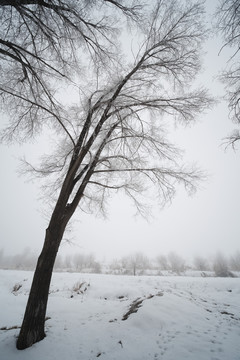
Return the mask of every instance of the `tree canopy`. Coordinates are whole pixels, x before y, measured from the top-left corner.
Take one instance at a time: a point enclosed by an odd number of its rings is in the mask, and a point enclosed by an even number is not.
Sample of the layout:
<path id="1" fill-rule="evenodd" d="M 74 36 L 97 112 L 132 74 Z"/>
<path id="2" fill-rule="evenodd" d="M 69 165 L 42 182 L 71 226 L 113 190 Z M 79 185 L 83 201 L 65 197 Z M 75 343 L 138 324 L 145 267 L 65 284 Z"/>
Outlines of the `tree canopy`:
<path id="1" fill-rule="evenodd" d="M 55 153 L 43 159 L 41 166 L 37 168 L 29 165 L 29 170 L 34 171 L 37 176 L 54 176 L 53 194 L 62 186 L 62 180 L 66 175 L 66 181 L 71 184 L 67 191 L 63 184 L 62 191 L 68 205 L 67 212 L 75 210 L 80 200 L 83 209 L 90 210 L 98 205 L 104 210 L 104 200 L 110 191 L 123 189 L 134 201 L 138 209 L 142 211 L 141 197 L 149 182 L 158 186 L 160 200 L 164 203 L 174 195 L 176 182 L 183 182 L 188 189 L 193 190 L 200 174 L 192 169 L 186 169 L 181 163 L 179 150 L 166 139 L 162 118 L 164 115 L 186 124 L 194 120 L 198 113 L 209 106 L 211 102 L 205 89 L 186 90 L 200 67 L 200 45 L 206 34 L 196 15 L 203 13 L 203 7 L 197 3 L 185 8 L 180 6 L 176 11 L 173 2 L 160 1 L 155 8 L 151 8 L 145 15 L 144 22 L 134 39 L 139 44 L 135 46 L 135 53 L 126 60 L 118 54 L 106 65 L 96 67 L 94 63 L 85 69 L 87 76 L 82 76 L 79 80 L 80 102 L 69 106 L 59 106 L 50 114 L 52 119 L 57 118 L 57 125 L 55 125 L 59 139 Z M 122 34 L 122 40 L 127 42 L 126 35 Z"/>
<path id="2" fill-rule="evenodd" d="M 49 0 L 43 1 L 35 0 L 5 0 L 0 2 L 0 65 L 1 69 L 0 92 L 1 103 L 5 112 L 8 112 L 12 121 L 4 134 L 5 139 L 12 139 L 21 141 L 36 134 L 48 120 L 50 116 L 63 127 L 64 126 L 58 114 L 59 103 L 56 95 L 58 87 L 75 80 L 75 75 L 80 73 L 87 55 L 94 64 L 107 62 L 112 56 L 117 30 L 115 25 L 120 19 L 121 15 L 133 22 L 137 20 L 141 6 L 136 4 L 128 5 L 127 2 L 107 0 L 89 1 Z"/>
<path id="3" fill-rule="evenodd" d="M 220 51 L 227 47 L 232 49 L 232 54 L 228 62 L 226 70 L 223 71 L 220 77 L 222 81 L 226 84 L 226 88 L 227 98 L 229 106 L 230 116 L 232 120 L 238 124 L 240 124 L 240 107 L 239 103 L 240 99 L 240 68 L 239 64 L 240 46 L 240 0 L 221 0 L 218 7 L 216 15 L 217 15 L 217 21 L 216 25 L 218 30 L 222 35 L 223 41 L 222 47 Z M 240 134 L 239 130 L 235 130 L 228 138 L 228 141 L 234 146 L 236 141 L 240 140 Z"/>

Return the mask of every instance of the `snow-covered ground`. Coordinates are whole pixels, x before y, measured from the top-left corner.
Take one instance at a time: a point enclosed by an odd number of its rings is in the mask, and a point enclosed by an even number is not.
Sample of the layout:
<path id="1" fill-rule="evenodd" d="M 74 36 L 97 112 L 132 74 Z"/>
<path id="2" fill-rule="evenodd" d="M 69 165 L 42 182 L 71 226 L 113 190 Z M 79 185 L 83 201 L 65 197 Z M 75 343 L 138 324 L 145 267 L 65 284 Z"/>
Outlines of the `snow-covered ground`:
<path id="1" fill-rule="evenodd" d="M 46 326 L 47 337 L 42 341 L 23 351 L 16 350 L 15 344 L 21 322 L 27 299 L 32 277 L 32 272 L 0 270 L 0 360 L 89 360 L 97 358 L 105 360 L 161 360 L 240 360 L 240 278 L 165 277 L 149 276 L 138 277 L 71 273 L 54 273 L 49 298 Z M 78 292 L 77 291 L 78 285 L 83 283 Z"/>

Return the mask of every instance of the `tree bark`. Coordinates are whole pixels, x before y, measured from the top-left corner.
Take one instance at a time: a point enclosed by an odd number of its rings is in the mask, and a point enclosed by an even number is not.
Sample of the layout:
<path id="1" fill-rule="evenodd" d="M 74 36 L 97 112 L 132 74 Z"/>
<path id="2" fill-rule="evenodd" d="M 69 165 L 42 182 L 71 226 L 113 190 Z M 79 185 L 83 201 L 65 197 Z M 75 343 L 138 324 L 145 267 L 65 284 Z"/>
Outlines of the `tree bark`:
<path id="1" fill-rule="evenodd" d="M 35 343 L 42 340 L 46 336 L 44 329 L 47 305 L 49 290 L 52 274 L 54 264 L 58 250 L 66 225 L 67 224 L 62 224 L 51 231 L 49 227 L 46 231 L 45 240 L 42 251 L 38 259 L 27 304 L 21 329 L 17 342 L 17 349 L 22 350 L 29 347 Z"/>
<path id="2" fill-rule="evenodd" d="M 22 324 L 16 346 L 20 350 L 26 349 L 37 342 L 43 340 L 46 335 L 44 329 L 47 306 L 50 284 L 54 265 L 58 250 L 66 227 L 69 221 L 77 207 L 81 199 L 82 195 L 87 183 L 88 178 L 85 183 L 78 191 L 72 204 L 67 203 L 74 186 L 74 177 L 78 168 L 79 167 L 72 168 L 70 164 L 69 170 L 64 181 L 48 227 L 46 231 L 45 239 L 42 251 L 39 257 L 34 275 L 30 292 Z"/>

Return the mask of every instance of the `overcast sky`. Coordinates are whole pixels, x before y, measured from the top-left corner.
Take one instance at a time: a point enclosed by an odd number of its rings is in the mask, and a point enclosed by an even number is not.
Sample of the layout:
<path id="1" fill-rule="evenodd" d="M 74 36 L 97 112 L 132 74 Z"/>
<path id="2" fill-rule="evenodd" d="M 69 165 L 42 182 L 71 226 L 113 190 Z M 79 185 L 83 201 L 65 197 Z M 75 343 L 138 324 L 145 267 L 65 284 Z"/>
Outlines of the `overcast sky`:
<path id="1" fill-rule="evenodd" d="M 154 204 L 152 210 L 152 217 L 147 221 L 141 218 L 134 218 L 135 210 L 129 199 L 119 195 L 109 200 L 107 220 L 79 213 L 74 218 L 72 230 L 65 235 L 70 240 L 71 244 L 64 241 L 61 246 L 60 253 L 71 253 L 75 252 L 94 253 L 97 258 L 115 258 L 137 251 L 141 251 L 152 257 L 161 254 L 166 254 L 170 251 L 175 251 L 184 257 L 192 257 L 198 254 L 208 256 L 220 251 L 228 255 L 240 249 L 240 160 L 240 145 L 235 152 L 230 148 L 226 149 L 222 144 L 224 139 L 236 126 L 229 120 L 227 104 L 222 101 L 207 113 L 201 115 L 193 127 L 187 128 L 178 127 L 168 135 L 171 142 L 175 141 L 185 152 L 186 163 L 196 163 L 209 174 L 208 178 L 201 186 L 194 196 L 189 197 L 181 187 L 171 205 L 161 209 Z M 16 171 L 19 165 L 18 157 L 24 155 L 28 158 L 36 157 L 44 151 L 44 140 L 31 144 L 25 145 L 21 147 L 0 145 L 1 175 L 0 200 L 0 249 L 3 248 L 6 254 L 20 253 L 24 248 L 28 247 L 37 252 L 41 251 L 47 220 L 43 214 L 44 206 L 44 201 L 39 199 L 41 194 L 37 181 L 33 183 L 27 182 L 26 178 L 18 176 Z M 215 77 L 224 66 L 229 54 L 226 50 L 218 56 L 221 43 L 217 38 L 211 38 L 206 45 L 206 55 L 204 59 L 205 71 L 201 73 L 200 81 L 215 95 L 219 96 L 224 93 L 223 87 Z M 214 2 L 208 2 L 213 8 Z"/>

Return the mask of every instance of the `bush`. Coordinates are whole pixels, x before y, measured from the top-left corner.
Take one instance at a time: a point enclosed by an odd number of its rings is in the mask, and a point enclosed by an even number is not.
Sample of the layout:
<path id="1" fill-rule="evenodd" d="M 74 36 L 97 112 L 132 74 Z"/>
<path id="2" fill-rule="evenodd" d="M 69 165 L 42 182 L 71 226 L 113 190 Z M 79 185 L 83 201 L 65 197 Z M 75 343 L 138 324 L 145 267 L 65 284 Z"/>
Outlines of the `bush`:
<path id="1" fill-rule="evenodd" d="M 228 266 L 228 262 L 225 256 L 224 256 L 220 253 L 218 253 L 215 258 L 214 260 L 213 267 L 214 272 L 217 277 L 234 277 L 234 276 L 229 270 Z"/>

